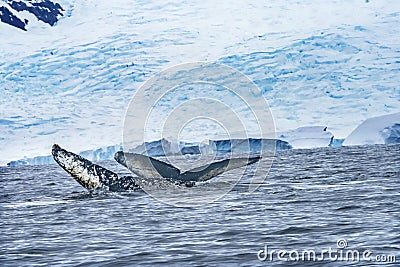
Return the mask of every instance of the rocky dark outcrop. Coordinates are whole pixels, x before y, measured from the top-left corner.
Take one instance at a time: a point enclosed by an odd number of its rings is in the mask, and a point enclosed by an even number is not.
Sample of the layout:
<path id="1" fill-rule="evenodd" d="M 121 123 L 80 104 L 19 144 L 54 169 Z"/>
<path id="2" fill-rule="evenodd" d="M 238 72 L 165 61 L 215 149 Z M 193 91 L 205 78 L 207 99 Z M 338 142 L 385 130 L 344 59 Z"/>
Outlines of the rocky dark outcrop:
<path id="1" fill-rule="evenodd" d="M 18 1 L 12 0 L 3 0 L 0 4 L 0 20 L 3 22 L 20 29 L 26 31 L 26 27 L 29 23 L 29 19 L 23 18 L 23 11 L 27 11 L 35 16 L 38 20 L 50 25 L 50 26 L 54 26 L 62 15 L 64 10 L 60 4 L 53 2 L 49 0 L 39 0 L 35 1 L 29 0 L 22 0 Z"/>
<path id="2" fill-rule="evenodd" d="M 26 26 L 28 22 L 26 19 L 23 21 L 13 14 L 8 8 L 4 6 L 0 6 L 0 18 L 1 22 L 6 23 L 13 26 L 25 31 L 26 31 L 25 25 Z"/>

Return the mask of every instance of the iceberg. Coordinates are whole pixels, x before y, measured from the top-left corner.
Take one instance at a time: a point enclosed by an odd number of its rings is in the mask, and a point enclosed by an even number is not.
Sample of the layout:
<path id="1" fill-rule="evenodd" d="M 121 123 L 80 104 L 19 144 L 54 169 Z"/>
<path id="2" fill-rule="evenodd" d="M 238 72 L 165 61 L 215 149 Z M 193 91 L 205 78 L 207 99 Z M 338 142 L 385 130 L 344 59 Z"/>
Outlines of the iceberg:
<path id="1" fill-rule="evenodd" d="M 148 142 L 144 142 L 144 143 L 132 149 L 129 149 L 129 152 L 138 153 L 138 154 L 142 154 L 154 157 L 161 156 L 177 154 L 179 153 L 179 148 L 176 142 L 172 142 L 167 140 L 168 139 L 163 138 L 163 139 L 155 141 Z"/>
<path id="2" fill-rule="evenodd" d="M 93 150 L 88 150 L 77 153 L 91 161 L 113 160 L 114 154 L 118 151 L 122 150 L 122 145 L 116 145 L 114 146 L 108 146 L 101 148 Z M 45 156 L 39 156 L 31 158 L 26 158 L 18 160 L 7 162 L 7 166 L 33 165 L 42 165 L 55 164 L 54 158 L 50 155 Z"/>
<path id="3" fill-rule="evenodd" d="M 211 140 L 207 143 L 185 142 L 172 142 L 163 138 L 164 139 L 144 143 L 127 151 L 155 157 L 174 155 L 197 154 L 213 154 L 236 153 L 262 153 L 263 151 L 284 150 L 293 148 L 290 144 L 282 140 L 268 139 L 256 139 L 252 138 L 246 139 L 218 140 Z M 116 145 L 114 146 L 109 146 L 93 150 L 89 150 L 83 151 L 78 154 L 92 161 L 113 160 L 115 152 L 123 150 L 122 145 Z M 33 165 L 42 165 L 53 164 L 55 163 L 51 155 L 46 156 L 39 156 L 31 158 L 26 158 L 14 161 L 10 161 L 6 166 Z"/>
<path id="4" fill-rule="evenodd" d="M 277 139 L 268 139 L 250 138 L 248 139 L 242 139 L 220 140 L 210 140 L 209 146 L 214 148 L 214 149 L 217 154 L 230 153 L 244 153 L 248 152 L 253 153 L 261 153 L 264 151 L 285 150 L 294 148 L 287 142 Z"/>
<path id="5" fill-rule="evenodd" d="M 36 156 L 38 157 L 30 158 L 26 158 L 18 160 L 8 162 L 7 165 L 8 166 L 12 166 L 31 165 L 45 165 L 54 164 L 55 162 L 52 157 L 53 156 Z"/>
<path id="6" fill-rule="evenodd" d="M 232 139 L 210 140 L 207 142 L 197 142 L 171 141 L 164 138 L 162 139 L 143 143 L 127 151 L 156 157 L 175 155 L 220 154 L 233 153 L 237 154 L 256 153 L 262 153 L 266 151 L 324 147 L 335 147 L 353 145 L 378 144 L 385 144 L 400 143 L 400 113 L 387 115 L 371 118 L 366 120 L 360 125 L 345 139 L 335 139 L 333 134 L 324 126 L 306 126 L 284 132 L 277 133 L 277 139 L 271 139 L 254 138 Z M 119 144 L 120 145 L 108 146 L 93 150 L 89 150 L 83 151 L 78 154 L 92 161 L 113 160 L 114 154 L 118 151 L 123 150 L 123 146 Z M 39 156 L 31 158 L 25 158 L 7 163 L 7 166 L 30 165 L 39 165 L 54 164 L 54 159 L 50 156 Z"/>
<path id="7" fill-rule="evenodd" d="M 276 135 L 278 139 L 288 142 L 294 148 L 308 148 L 325 147 L 332 146 L 334 138 L 334 136 L 331 132 L 327 131 L 327 127 L 323 126 L 306 126 L 304 127 L 300 127 L 296 129 L 278 133 Z"/>
<path id="8" fill-rule="evenodd" d="M 378 144 L 387 144 L 400 143 L 400 112 L 397 113 L 386 115 L 370 118 L 361 123 L 346 139 L 343 144 L 345 146 L 357 145 Z"/>
<path id="9" fill-rule="evenodd" d="M 400 143 L 400 123 L 396 123 L 391 126 L 385 127 L 382 131 L 381 133 L 384 138 L 385 142 L 385 144 L 389 144 Z"/>
<path id="10" fill-rule="evenodd" d="M 280 140 L 273 139 L 249 138 L 247 139 L 234 139 L 214 140 L 210 140 L 208 142 L 174 142 L 164 139 L 150 142 L 146 142 L 132 149 L 129 149 L 130 152 L 145 154 L 152 157 L 184 154 L 213 154 L 236 153 L 261 153 L 264 151 L 268 151 L 292 149 L 292 147 L 288 142 Z"/>
<path id="11" fill-rule="evenodd" d="M 341 147 L 343 144 L 345 140 L 344 138 L 338 138 L 340 139 L 332 138 L 330 143 L 329 146 L 332 147 Z"/>

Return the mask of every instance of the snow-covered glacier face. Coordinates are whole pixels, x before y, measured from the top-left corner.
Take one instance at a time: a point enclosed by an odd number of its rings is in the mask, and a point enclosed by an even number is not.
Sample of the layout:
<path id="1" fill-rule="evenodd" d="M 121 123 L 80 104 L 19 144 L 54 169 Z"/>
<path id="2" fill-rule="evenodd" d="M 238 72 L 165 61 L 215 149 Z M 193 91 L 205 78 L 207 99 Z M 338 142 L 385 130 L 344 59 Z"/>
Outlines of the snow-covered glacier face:
<path id="1" fill-rule="evenodd" d="M 400 112 L 392 114 L 386 115 L 370 118 L 361 123 L 345 140 L 344 145 L 354 145 L 377 144 L 387 144 L 400 143 Z"/>
<path id="2" fill-rule="evenodd" d="M 48 154 L 52 144 L 58 142 L 77 152 L 121 143 L 122 127 L 125 110 L 131 98 L 139 86 L 157 72 L 173 65 L 193 61 L 215 61 L 235 68 L 244 73 L 259 86 L 270 105 L 278 132 L 311 125 L 325 125 L 338 138 L 346 137 L 355 127 L 367 118 L 397 112 L 400 108 L 400 45 L 398 38 L 400 1 L 364 1 L 359 0 L 314 3 L 305 1 L 254 1 L 250 4 L 243 1 L 224 1 L 220 3 L 213 1 L 187 2 L 165 1 L 85 1 L 63 0 L 56 1 L 65 11 L 53 27 L 37 20 L 32 14 L 25 14 L 29 21 L 24 32 L 5 23 L 0 23 L 1 40 L 0 51 L 0 103 L 1 107 L 0 128 L 0 164 L 11 160 Z M 179 103 L 170 102 L 171 109 Z"/>

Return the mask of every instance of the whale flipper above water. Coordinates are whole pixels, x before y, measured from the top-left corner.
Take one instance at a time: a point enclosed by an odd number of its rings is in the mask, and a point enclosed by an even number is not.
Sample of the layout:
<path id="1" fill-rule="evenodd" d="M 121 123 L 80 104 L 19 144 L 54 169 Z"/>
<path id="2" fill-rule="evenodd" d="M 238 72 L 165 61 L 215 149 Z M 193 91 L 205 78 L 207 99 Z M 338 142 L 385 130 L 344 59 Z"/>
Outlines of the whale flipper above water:
<path id="1" fill-rule="evenodd" d="M 144 155 L 120 151 L 115 154 L 114 158 L 117 162 L 126 167 L 132 172 L 140 177 L 147 178 L 167 178 L 184 183 L 191 182 L 206 181 L 218 175 L 230 170 L 252 164 L 260 160 L 262 157 L 239 158 L 227 159 L 212 163 L 186 171 L 182 173 L 179 169 L 170 164 L 166 163 Z"/>
<path id="2" fill-rule="evenodd" d="M 93 191 L 97 189 L 105 189 L 111 191 L 117 191 L 136 190 L 140 188 L 132 176 L 126 176 L 120 177 L 115 173 L 92 162 L 80 156 L 62 148 L 55 143 L 52 148 L 52 153 L 54 160 L 82 186 L 88 190 Z"/>

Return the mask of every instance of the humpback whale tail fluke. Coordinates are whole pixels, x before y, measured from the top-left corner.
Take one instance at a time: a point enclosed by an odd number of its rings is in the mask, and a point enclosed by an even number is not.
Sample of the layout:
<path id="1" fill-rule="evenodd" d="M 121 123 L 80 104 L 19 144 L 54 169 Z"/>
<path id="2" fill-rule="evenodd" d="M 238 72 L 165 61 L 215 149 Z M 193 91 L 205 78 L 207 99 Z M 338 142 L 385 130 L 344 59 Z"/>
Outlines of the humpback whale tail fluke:
<path id="1" fill-rule="evenodd" d="M 97 189 L 103 189 L 111 191 L 116 191 L 135 190 L 140 188 L 138 184 L 135 181 L 133 177 L 129 176 L 120 177 L 115 173 L 92 162 L 76 154 L 61 148 L 58 144 L 54 144 L 52 148 L 52 155 L 55 161 L 82 186 L 91 192 Z"/>
<path id="2" fill-rule="evenodd" d="M 208 165 L 195 168 L 182 173 L 179 169 L 170 164 L 158 160 L 141 154 L 122 152 L 124 151 L 118 151 L 113 158 L 122 165 L 128 168 L 133 173 L 144 178 L 166 178 L 183 183 L 189 183 L 193 182 L 206 181 L 214 177 L 227 171 L 248 165 L 258 162 L 261 158 L 260 156 L 245 158 L 237 158 L 227 159 L 211 163 Z"/>
<path id="3" fill-rule="evenodd" d="M 116 161 L 127 168 L 133 173 L 140 177 L 145 178 L 168 178 L 173 180 L 177 180 L 180 174 L 180 170 L 169 164 L 147 156 L 141 154 L 122 152 L 124 151 L 117 151 L 114 157 Z"/>
<path id="4" fill-rule="evenodd" d="M 206 181 L 218 175 L 230 170 L 252 164 L 259 161 L 262 157 L 238 158 L 228 159 L 210 163 L 209 165 L 199 167 L 183 172 L 172 165 L 144 155 L 119 151 L 114 156 L 115 160 L 127 168 L 133 173 L 142 178 L 156 179 L 160 178 L 180 184 L 184 184 L 189 187 L 193 186 L 197 182 Z M 91 192 L 98 189 L 103 189 L 111 191 L 121 191 L 142 189 L 133 176 L 127 176 L 119 177 L 117 174 L 78 155 L 62 148 L 55 143 L 52 148 L 52 155 L 55 161 L 82 186 Z"/>

